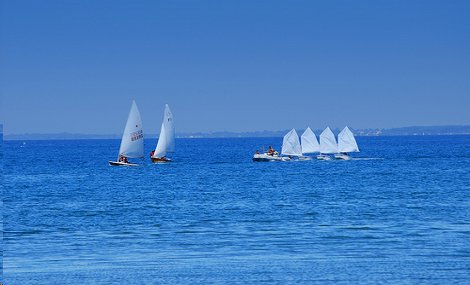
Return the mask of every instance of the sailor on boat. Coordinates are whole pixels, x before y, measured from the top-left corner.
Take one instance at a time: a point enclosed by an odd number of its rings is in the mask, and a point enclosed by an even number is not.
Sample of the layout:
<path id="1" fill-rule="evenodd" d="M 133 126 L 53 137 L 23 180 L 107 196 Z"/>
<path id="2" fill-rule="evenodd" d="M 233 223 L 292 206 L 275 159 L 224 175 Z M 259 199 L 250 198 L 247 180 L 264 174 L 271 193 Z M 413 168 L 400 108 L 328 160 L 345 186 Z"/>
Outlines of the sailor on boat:
<path id="1" fill-rule="evenodd" d="M 118 161 L 121 162 L 125 163 L 129 163 L 129 162 L 126 156 L 121 154 L 120 153 Z"/>
<path id="2" fill-rule="evenodd" d="M 268 149 L 268 150 L 267 154 L 271 156 L 278 155 L 278 152 L 274 150 L 274 148 L 270 145 Z"/>

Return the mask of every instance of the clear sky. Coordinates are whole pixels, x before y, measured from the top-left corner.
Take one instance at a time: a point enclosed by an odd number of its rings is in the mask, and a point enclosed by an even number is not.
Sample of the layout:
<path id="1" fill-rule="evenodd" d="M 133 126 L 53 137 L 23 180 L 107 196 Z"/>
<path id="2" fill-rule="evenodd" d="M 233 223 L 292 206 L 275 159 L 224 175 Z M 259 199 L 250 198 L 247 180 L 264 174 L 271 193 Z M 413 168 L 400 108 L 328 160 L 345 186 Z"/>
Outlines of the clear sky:
<path id="1" fill-rule="evenodd" d="M 276 130 L 311 127 L 395 127 L 417 125 L 470 124 L 470 1 L 310 1 L 238 1 L 135 1 L 97 0 L 17 1 L 1 1 L 0 20 L 1 29 L 0 64 L 1 119 L 5 133 L 39 133 L 66 132 L 96 134 L 122 133 L 132 99 L 136 101 L 141 111 L 145 132 L 158 133 L 165 103 L 170 104 L 175 117 L 177 131 L 183 132 Z"/>

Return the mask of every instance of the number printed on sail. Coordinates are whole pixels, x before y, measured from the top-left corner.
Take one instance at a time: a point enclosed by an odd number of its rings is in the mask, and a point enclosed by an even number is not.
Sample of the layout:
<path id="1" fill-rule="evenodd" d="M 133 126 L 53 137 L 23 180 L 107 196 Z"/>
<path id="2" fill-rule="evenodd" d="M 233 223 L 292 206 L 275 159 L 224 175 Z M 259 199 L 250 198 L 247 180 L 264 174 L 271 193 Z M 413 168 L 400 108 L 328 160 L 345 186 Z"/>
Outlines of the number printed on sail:
<path id="1" fill-rule="evenodd" d="M 139 131 L 131 133 L 131 141 L 135 141 L 139 139 L 142 139 L 143 137 L 143 132 L 144 131 L 140 130 Z"/>

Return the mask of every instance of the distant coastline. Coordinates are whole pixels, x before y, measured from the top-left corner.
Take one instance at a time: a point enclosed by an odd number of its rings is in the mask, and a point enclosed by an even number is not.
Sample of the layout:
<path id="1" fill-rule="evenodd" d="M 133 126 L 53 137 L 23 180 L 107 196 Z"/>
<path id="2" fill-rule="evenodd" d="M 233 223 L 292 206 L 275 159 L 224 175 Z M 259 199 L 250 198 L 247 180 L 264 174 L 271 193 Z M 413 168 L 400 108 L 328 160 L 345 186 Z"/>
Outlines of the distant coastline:
<path id="1" fill-rule="evenodd" d="M 470 134 L 470 125 L 450 125 L 446 126 L 417 126 L 383 129 L 376 128 L 358 129 L 350 128 L 356 136 L 415 136 L 438 135 L 466 135 Z M 86 139 L 120 139 L 122 134 L 87 134 L 65 133 L 37 134 L 33 133 L 15 134 L 3 134 L 3 125 L 0 124 L 0 130 L 4 140 L 63 140 Z M 255 137 L 281 137 L 290 130 L 271 131 L 263 130 L 265 131 L 241 132 L 205 132 L 183 133 L 176 133 L 177 138 L 232 138 Z M 157 138 L 158 134 L 146 134 L 146 138 Z M 313 131 L 318 135 L 323 131 L 318 129 Z M 341 130 L 333 128 L 333 132 L 336 134 Z M 297 131 L 304 131 L 299 129 Z"/>

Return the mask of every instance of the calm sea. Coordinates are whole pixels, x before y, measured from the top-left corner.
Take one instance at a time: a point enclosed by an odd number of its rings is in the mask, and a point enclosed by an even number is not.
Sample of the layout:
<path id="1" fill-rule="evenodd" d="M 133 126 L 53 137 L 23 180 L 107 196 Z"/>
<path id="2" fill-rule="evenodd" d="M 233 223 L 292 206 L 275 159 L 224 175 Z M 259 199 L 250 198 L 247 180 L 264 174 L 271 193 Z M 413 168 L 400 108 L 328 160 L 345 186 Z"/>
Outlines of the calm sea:
<path id="1" fill-rule="evenodd" d="M 152 165 L 147 158 L 140 161 L 141 167 L 110 167 L 106 162 L 117 157 L 119 140 L 33 141 L 7 141 L 3 143 L 3 283 L 8 284 L 181 284 L 207 283 L 230 284 L 282 283 L 379 283 L 470 284 L 470 136 L 416 136 L 412 137 L 357 137 L 361 152 L 353 155 L 356 159 L 349 161 L 316 161 L 255 163 L 250 160 L 254 151 L 270 144 L 279 149 L 281 138 L 199 139 L 178 139 L 173 163 L 165 165 Z M 152 140 L 146 140 L 146 151 L 150 152 L 156 143 Z"/>

